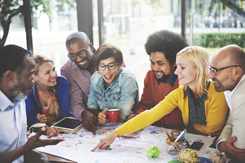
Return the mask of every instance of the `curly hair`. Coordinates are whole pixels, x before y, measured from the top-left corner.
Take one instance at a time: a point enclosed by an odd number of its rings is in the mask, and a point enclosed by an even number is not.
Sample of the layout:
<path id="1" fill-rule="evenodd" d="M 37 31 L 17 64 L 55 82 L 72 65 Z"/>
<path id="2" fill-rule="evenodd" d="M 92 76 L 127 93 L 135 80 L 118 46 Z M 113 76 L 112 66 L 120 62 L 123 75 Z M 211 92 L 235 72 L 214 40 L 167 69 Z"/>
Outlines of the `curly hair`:
<path id="1" fill-rule="evenodd" d="M 156 52 L 160 52 L 164 53 L 166 59 L 169 63 L 171 65 L 175 64 L 176 60 L 176 55 L 179 51 L 188 46 L 185 39 L 180 35 L 167 30 L 160 30 L 162 31 L 158 31 L 148 36 L 147 40 L 145 44 L 145 49 L 148 55 L 152 55 L 150 54 Z"/>
<path id="2" fill-rule="evenodd" d="M 13 71 L 18 73 L 16 74 L 20 74 L 21 72 L 25 67 L 24 62 L 24 58 L 33 55 L 28 51 L 26 50 L 21 47 L 14 45 L 8 45 L 1 48 L 0 49 L 0 79 L 1 79 L 3 74 L 8 70 Z"/>

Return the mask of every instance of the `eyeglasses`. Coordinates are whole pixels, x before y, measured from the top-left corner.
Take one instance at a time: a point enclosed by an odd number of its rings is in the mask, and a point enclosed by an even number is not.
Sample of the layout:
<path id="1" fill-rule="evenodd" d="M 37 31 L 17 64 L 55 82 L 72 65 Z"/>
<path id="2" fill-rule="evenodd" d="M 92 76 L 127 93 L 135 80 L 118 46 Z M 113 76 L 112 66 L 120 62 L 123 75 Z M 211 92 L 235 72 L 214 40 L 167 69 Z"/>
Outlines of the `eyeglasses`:
<path id="1" fill-rule="evenodd" d="M 107 67 L 109 68 L 107 69 L 114 70 L 117 64 L 118 66 L 118 63 L 117 63 L 111 63 L 107 65 L 98 65 L 98 69 L 101 71 L 104 71 L 106 68 Z"/>
<path id="2" fill-rule="evenodd" d="M 214 68 L 213 69 L 210 65 L 209 67 L 210 71 L 214 74 L 212 75 L 216 75 L 216 73 L 222 70 L 232 67 L 241 67 L 242 69 L 242 66 L 238 65 L 232 65 L 230 66 L 218 69 Z"/>
<path id="3" fill-rule="evenodd" d="M 68 53 L 68 55 L 67 55 L 71 60 L 75 61 L 77 58 L 78 55 L 80 58 L 85 58 L 87 55 L 87 53 L 86 53 L 88 49 L 89 46 L 89 44 L 85 50 L 81 50 L 77 53 Z"/>

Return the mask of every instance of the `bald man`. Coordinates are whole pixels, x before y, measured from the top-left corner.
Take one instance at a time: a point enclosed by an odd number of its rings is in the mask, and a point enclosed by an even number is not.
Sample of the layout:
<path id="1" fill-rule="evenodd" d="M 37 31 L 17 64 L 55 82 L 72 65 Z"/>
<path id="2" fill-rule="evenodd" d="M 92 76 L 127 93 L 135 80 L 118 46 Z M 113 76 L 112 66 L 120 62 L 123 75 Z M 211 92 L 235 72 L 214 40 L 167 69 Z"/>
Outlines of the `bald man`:
<path id="1" fill-rule="evenodd" d="M 67 38 L 66 42 L 66 46 L 68 53 L 69 60 L 65 63 L 61 69 L 61 75 L 65 76 L 68 79 L 70 91 L 70 107 L 72 112 L 75 117 L 83 122 L 83 126 L 92 131 L 95 135 L 97 127 L 97 117 L 89 111 L 87 109 L 87 104 L 90 84 L 90 80 L 91 76 L 95 71 L 96 67 L 94 60 L 93 46 L 90 42 L 89 38 L 85 33 L 81 32 L 76 32 L 71 34 Z"/>
<path id="2" fill-rule="evenodd" d="M 217 92 L 221 92 L 224 91 L 225 97 L 230 109 L 230 111 L 226 126 L 224 128 L 217 142 L 217 147 L 221 152 L 225 152 L 227 156 L 231 158 L 237 160 L 234 162 L 244 162 L 245 160 L 245 107 L 245 53 L 243 49 L 236 45 L 229 45 L 220 49 L 214 56 L 211 61 L 210 65 L 210 69 L 209 78 L 213 80 L 213 83 Z"/>

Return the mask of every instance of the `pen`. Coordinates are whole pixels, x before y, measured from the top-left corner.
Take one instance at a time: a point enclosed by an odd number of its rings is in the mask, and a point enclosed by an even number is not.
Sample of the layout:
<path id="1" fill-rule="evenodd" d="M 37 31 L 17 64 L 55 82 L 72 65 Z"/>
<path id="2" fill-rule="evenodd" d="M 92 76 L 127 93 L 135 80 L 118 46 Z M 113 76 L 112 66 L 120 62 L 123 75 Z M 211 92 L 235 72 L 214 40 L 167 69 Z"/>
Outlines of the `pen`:
<path id="1" fill-rule="evenodd" d="M 184 129 L 174 142 L 176 142 L 180 140 L 185 134 L 187 131 L 188 130 Z"/>
<path id="2" fill-rule="evenodd" d="M 168 137 L 171 142 L 172 142 L 172 140 L 170 136 L 164 128 L 162 126 L 162 129 Z M 180 151 L 182 149 L 177 145 L 177 147 Z M 175 145 L 174 148 L 176 149 Z"/>
<path id="3" fill-rule="evenodd" d="M 162 129 L 168 137 L 171 142 L 172 140 L 170 136 L 164 128 L 162 126 Z"/>

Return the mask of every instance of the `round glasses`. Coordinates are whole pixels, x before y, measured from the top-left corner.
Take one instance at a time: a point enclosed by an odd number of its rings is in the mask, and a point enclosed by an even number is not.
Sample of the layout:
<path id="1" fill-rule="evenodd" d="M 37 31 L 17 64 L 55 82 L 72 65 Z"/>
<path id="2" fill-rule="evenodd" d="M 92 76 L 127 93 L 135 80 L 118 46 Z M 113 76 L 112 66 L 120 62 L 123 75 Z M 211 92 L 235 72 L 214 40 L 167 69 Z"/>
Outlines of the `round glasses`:
<path id="1" fill-rule="evenodd" d="M 107 65 L 101 65 L 103 64 L 99 65 L 98 64 L 98 68 L 100 71 L 104 71 L 106 68 L 106 67 L 111 70 L 114 70 L 117 64 L 118 66 L 118 63 L 117 63 L 111 63 Z"/>
<path id="2" fill-rule="evenodd" d="M 208 66 L 210 70 L 213 74 L 214 75 L 216 75 L 216 73 L 222 70 L 232 67 L 241 67 L 242 69 L 242 66 L 238 65 L 230 65 L 232 66 L 228 66 L 223 68 L 217 69 L 210 66 Z"/>
<path id="3" fill-rule="evenodd" d="M 85 58 L 87 56 L 87 52 L 89 47 L 89 44 L 85 50 L 80 50 L 79 52 L 75 53 L 68 53 L 68 55 L 67 55 L 71 60 L 75 61 L 77 58 L 78 55 L 80 58 Z"/>

